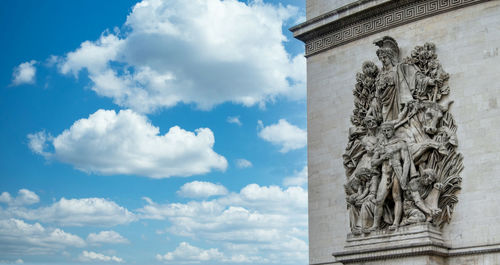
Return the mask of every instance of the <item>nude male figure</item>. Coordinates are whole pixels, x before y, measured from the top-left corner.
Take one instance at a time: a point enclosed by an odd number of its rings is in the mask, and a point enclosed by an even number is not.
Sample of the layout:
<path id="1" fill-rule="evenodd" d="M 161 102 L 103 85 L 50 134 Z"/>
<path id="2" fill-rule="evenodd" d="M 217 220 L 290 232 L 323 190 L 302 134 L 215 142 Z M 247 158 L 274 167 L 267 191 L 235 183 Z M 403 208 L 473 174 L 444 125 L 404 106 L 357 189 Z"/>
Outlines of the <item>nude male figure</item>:
<path id="1" fill-rule="evenodd" d="M 394 223 L 388 228 L 394 230 L 399 226 L 402 215 L 402 192 L 407 189 L 410 172 L 416 172 L 413 167 L 411 171 L 412 162 L 408 147 L 405 141 L 394 136 L 394 122 L 384 122 L 380 127 L 383 138 L 379 146 L 375 152 L 372 162 L 372 167 L 379 167 L 381 164 L 381 179 L 378 188 L 376 198 L 374 214 L 374 221 L 372 227 L 368 229 L 368 232 L 373 231 L 379 228 L 380 222 L 383 212 L 384 203 L 390 191 L 392 191 L 392 196 L 395 204 L 394 211 Z"/>

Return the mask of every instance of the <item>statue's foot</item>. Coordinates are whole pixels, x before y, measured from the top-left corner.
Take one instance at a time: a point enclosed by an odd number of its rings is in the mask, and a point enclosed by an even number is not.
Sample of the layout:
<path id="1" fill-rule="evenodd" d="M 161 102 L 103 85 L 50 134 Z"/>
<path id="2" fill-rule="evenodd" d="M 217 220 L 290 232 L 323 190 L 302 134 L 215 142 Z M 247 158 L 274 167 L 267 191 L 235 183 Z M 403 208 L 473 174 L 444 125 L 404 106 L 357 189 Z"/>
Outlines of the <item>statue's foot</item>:
<path id="1" fill-rule="evenodd" d="M 394 224 L 390 226 L 389 225 L 389 230 L 393 231 L 397 229 L 399 226 L 395 224 Z"/>
<path id="2" fill-rule="evenodd" d="M 352 234 L 355 235 L 361 235 L 362 233 L 361 229 L 360 228 L 356 228 L 352 230 Z"/>
<path id="3" fill-rule="evenodd" d="M 365 228 L 364 227 L 363 232 L 367 234 L 372 232 L 378 229 L 378 226 L 373 226 L 369 228 Z"/>

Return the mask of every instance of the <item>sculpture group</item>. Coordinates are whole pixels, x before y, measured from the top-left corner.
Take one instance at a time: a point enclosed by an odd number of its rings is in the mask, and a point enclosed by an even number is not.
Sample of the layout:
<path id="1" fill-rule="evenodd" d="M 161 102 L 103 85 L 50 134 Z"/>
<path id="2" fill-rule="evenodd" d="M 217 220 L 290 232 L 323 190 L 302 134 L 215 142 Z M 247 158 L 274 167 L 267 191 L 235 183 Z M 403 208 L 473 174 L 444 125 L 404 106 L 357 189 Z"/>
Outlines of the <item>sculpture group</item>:
<path id="1" fill-rule="evenodd" d="M 349 131 L 349 142 L 343 157 L 347 178 L 345 186 L 346 198 L 351 230 L 354 235 L 385 229 L 394 230 L 401 226 L 418 223 L 431 223 L 437 226 L 441 226 L 450 220 L 453 208 L 457 201 L 456 193 L 460 190 L 461 179 L 459 175 L 463 167 L 462 157 L 456 150 L 458 144 L 454 119 L 448 110 L 453 101 L 445 100 L 450 91 L 448 84 L 449 75 L 443 70 L 437 57 L 435 44 L 429 43 L 415 47 L 409 56 L 401 60 L 397 42 L 388 35 L 374 42 L 378 48 L 376 53 L 382 65 L 380 69 L 375 63 L 368 61 L 363 63 L 361 72 L 357 73 L 354 93 L 354 110 L 351 119 L 353 126 Z"/>

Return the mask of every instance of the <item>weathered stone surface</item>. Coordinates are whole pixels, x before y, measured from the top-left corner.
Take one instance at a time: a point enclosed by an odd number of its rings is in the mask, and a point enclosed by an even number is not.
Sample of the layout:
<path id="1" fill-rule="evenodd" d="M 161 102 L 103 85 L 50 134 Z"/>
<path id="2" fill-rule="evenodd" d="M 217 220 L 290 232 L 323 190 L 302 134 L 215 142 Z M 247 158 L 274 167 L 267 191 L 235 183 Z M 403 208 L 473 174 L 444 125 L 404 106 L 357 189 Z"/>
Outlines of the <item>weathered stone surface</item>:
<path id="1" fill-rule="evenodd" d="M 344 10 L 350 14 L 361 10 L 387 0 L 325 0 L 310 0 L 306 2 L 306 18 L 309 20 L 314 18 L 331 12 L 339 9 Z M 376 1 L 378 3 L 372 3 Z"/>
<path id="2" fill-rule="evenodd" d="M 436 15 L 363 38 L 309 57 L 307 61 L 308 95 L 308 149 L 309 171 L 309 239 L 311 264 L 337 264 L 331 253 L 345 251 L 346 236 L 350 231 L 343 187 L 345 180 L 342 155 L 345 149 L 353 104 L 352 88 L 356 81 L 353 73 L 359 72 L 360 62 L 368 60 L 378 62 L 372 40 L 388 35 L 397 40 L 403 55 L 408 55 L 416 44 L 422 44 L 429 41 L 435 43 L 440 62 L 450 76 L 449 85 L 452 89 L 449 99 L 454 101 L 452 109 L 458 127 L 457 136 L 460 141 L 458 151 L 464 155 L 464 166 L 462 188 L 451 222 L 443 227 L 442 236 L 450 250 L 446 263 L 434 264 L 499 264 L 499 255 L 494 253 L 500 244 L 500 228 L 497 223 L 500 213 L 498 188 L 500 184 L 500 164 L 498 158 L 500 154 L 500 110 L 498 103 L 500 92 L 500 84 L 497 80 L 500 72 L 500 1 L 490 1 Z M 424 262 L 444 262 L 442 258 L 430 256 L 422 256 L 404 260 L 409 264 L 433 264 Z M 385 261 L 375 261 L 363 264 L 403 264 L 399 258 Z"/>
<path id="3" fill-rule="evenodd" d="M 440 103 L 451 92 L 448 84 L 449 76 L 439 62 L 435 44 L 428 42 L 420 46 L 415 46 L 410 55 L 401 61 L 397 41 L 387 35 L 373 43 L 379 47 L 376 53 L 382 64 L 381 69 L 372 61 L 363 62 L 362 70 L 356 74 L 356 84 L 353 90 L 354 100 L 354 110 L 350 120 L 353 126 L 349 128 L 348 143 L 343 156 L 346 173 L 346 183 L 344 187 L 352 234 L 360 235 L 383 229 L 394 230 L 401 226 L 424 222 L 441 227 L 450 221 L 454 206 L 458 200 L 456 196 L 461 187 L 462 155 L 456 151 L 458 144 L 456 133 L 457 127 L 449 108 L 452 102 Z"/>

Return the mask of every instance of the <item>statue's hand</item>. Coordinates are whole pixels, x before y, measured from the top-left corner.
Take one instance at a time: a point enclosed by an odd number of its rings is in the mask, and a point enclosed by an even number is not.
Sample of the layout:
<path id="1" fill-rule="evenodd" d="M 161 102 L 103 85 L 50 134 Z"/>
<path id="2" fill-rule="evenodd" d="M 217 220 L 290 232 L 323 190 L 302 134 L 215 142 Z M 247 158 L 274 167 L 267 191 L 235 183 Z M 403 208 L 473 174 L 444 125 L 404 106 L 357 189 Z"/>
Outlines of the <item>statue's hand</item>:
<path id="1" fill-rule="evenodd" d="M 376 199 L 374 195 L 372 194 L 368 195 L 365 199 L 367 201 L 371 201 L 369 202 L 375 203 L 376 200 L 374 199 Z"/>

